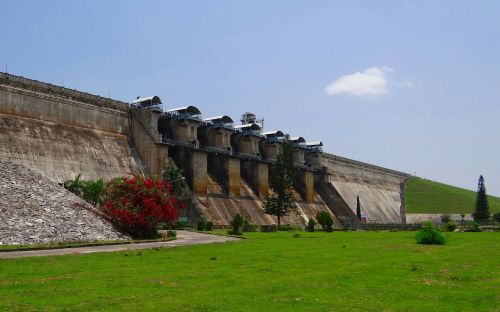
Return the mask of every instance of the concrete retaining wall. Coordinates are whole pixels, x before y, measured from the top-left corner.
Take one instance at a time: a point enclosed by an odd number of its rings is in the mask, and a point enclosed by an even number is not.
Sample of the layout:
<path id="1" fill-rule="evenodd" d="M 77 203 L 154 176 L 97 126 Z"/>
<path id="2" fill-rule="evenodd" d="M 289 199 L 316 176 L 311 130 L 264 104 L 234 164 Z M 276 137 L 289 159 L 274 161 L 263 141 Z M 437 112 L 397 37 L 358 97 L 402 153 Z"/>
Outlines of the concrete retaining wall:
<path id="1" fill-rule="evenodd" d="M 361 213 L 366 217 L 368 222 L 375 223 L 405 223 L 404 192 L 404 184 L 409 175 L 393 170 L 360 162 L 329 154 L 321 154 L 321 163 L 326 169 L 327 177 L 325 182 L 330 184 L 330 196 L 339 197 L 343 205 L 347 205 L 355 216 L 356 210 L 357 196 L 360 196 L 361 208 Z M 352 216 L 345 215 L 346 222 L 352 222 Z"/>
<path id="2" fill-rule="evenodd" d="M 102 98 L 81 92 L 10 75 L 0 74 L 0 157 L 22 164 L 57 182 L 62 182 L 81 173 L 84 179 L 103 178 L 107 180 L 119 176 L 139 173 L 137 166 L 131 154 L 126 135 L 129 131 L 129 121 L 128 108 L 125 103 Z"/>

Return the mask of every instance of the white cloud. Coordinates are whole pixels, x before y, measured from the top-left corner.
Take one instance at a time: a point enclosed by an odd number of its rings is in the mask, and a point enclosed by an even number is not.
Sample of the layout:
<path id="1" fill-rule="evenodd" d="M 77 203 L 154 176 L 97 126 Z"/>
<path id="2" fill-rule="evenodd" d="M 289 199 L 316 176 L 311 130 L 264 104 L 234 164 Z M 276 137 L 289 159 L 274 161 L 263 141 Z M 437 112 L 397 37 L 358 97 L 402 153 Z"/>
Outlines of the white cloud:
<path id="1" fill-rule="evenodd" d="M 395 70 L 386 66 L 381 67 L 372 67 L 365 69 L 362 71 L 340 77 L 325 87 L 325 92 L 330 95 L 341 94 L 343 93 L 356 96 L 384 95 L 388 93 L 389 79 L 388 81 L 387 75 Z"/>

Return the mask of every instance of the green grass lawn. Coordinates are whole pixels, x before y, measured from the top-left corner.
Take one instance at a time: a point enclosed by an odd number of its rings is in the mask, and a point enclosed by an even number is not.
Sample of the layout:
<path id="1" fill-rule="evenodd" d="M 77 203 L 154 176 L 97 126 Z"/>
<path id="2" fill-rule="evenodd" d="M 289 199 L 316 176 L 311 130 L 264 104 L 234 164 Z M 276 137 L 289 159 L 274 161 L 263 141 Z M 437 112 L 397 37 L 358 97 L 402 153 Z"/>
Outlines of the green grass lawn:
<path id="1" fill-rule="evenodd" d="M 363 232 L 301 233 L 299 238 L 293 238 L 290 232 L 276 233 L 253 233 L 245 234 L 249 239 L 233 243 L 189 246 L 166 249 L 95 254 L 0 260 L 0 311 L 70 311 L 77 310 L 94 311 L 98 310 L 113 311 L 500 311 L 500 233 L 449 233 L 449 244 L 442 246 L 415 245 L 415 232 Z"/>
<path id="2" fill-rule="evenodd" d="M 436 182 L 415 177 L 411 177 L 407 182 L 405 195 L 406 203 L 406 213 L 437 213 L 450 214 L 454 213 L 459 214 L 463 213 L 466 214 L 473 213 L 475 207 L 476 193 L 472 191 Z M 500 198 L 489 196 L 490 213 L 500 212 Z"/>

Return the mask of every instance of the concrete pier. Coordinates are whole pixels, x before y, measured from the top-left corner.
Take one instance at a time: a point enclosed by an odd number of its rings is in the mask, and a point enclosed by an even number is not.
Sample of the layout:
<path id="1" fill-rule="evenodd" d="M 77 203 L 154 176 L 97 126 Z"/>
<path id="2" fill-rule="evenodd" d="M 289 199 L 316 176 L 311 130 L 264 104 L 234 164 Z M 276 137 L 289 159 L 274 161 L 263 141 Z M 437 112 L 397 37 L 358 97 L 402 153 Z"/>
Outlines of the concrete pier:
<path id="1" fill-rule="evenodd" d="M 269 168 L 267 163 L 265 163 L 253 160 L 241 160 L 241 174 L 250 185 L 251 187 L 260 199 L 265 199 L 269 194 L 269 181 L 268 183 L 269 175 Z"/>

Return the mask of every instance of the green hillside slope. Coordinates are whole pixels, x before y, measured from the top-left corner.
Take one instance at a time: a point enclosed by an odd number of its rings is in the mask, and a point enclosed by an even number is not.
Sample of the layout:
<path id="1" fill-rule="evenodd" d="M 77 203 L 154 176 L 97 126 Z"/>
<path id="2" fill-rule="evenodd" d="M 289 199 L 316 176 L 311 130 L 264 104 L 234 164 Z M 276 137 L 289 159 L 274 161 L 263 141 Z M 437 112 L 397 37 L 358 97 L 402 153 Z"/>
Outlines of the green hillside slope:
<path id="1" fill-rule="evenodd" d="M 406 203 L 406 213 L 435 213 L 450 214 L 454 213 L 458 214 L 465 213 L 463 214 L 473 213 L 476 199 L 476 193 L 472 191 L 444 184 L 415 177 L 411 177 L 407 182 L 405 195 Z M 500 212 L 500 198 L 489 196 L 490 213 Z"/>

